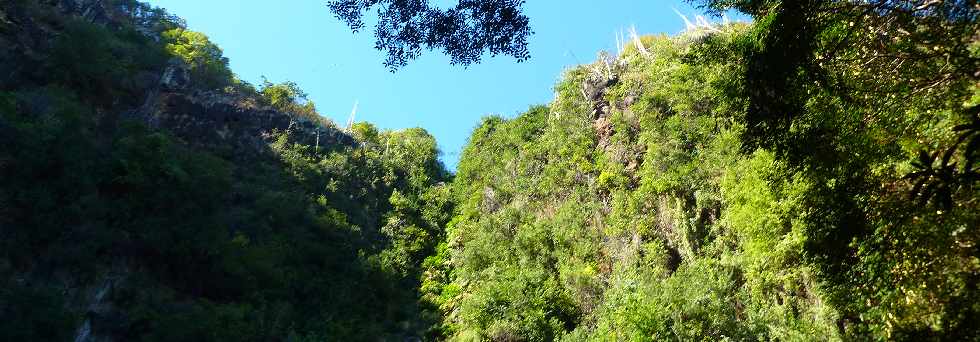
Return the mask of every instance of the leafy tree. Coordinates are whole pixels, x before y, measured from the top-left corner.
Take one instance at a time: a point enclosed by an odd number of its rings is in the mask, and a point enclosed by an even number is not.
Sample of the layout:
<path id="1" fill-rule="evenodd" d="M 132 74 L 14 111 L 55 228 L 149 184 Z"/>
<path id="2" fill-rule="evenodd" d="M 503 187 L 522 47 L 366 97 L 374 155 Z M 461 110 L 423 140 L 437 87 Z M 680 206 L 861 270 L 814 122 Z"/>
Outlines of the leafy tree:
<path id="1" fill-rule="evenodd" d="M 295 114 L 317 122 L 323 121 L 322 120 L 316 110 L 315 103 L 308 99 L 308 95 L 294 82 L 289 81 L 277 84 L 273 83 L 268 80 L 263 78 L 263 84 L 259 87 L 258 92 L 263 103 L 271 106 L 279 110 Z"/>
<path id="2" fill-rule="evenodd" d="M 192 75 L 203 88 L 210 89 L 217 89 L 232 85 L 234 78 L 228 66 L 228 59 L 223 56 L 223 51 L 216 45 L 209 40 L 207 36 L 202 33 L 193 31 L 178 27 L 163 32 L 161 36 L 166 45 L 166 50 L 171 54 L 178 57 L 189 66 Z"/>
<path id="3" fill-rule="evenodd" d="M 118 16 L 120 19 L 127 20 L 129 24 L 140 27 L 151 28 L 153 32 L 160 33 L 169 30 L 179 28 L 186 29 L 186 21 L 178 16 L 169 13 L 164 9 L 136 0 L 108 0 L 108 8 L 118 11 Z"/>

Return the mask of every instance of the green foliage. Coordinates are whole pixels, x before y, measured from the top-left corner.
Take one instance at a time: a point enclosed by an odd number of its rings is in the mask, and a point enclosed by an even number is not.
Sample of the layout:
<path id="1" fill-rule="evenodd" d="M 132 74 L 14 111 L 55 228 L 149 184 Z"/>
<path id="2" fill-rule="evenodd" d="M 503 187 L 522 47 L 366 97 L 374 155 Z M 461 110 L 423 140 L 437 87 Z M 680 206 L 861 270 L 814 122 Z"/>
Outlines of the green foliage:
<path id="1" fill-rule="evenodd" d="M 234 79 L 220 50 L 203 35 L 184 30 L 181 21 L 140 3 L 119 0 L 110 4 L 117 28 L 66 18 L 47 4 L 36 4 L 38 11 L 66 23 L 49 49 L 39 51 L 42 61 L 9 91 L 0 92 L 0 226 L 5 227 L 0 235 L 0 317 L 3 340 L 69 340 L 85 319 L 90 319 L 95 333 L 122 340 L 176 341 L 201 340 L 267 341 L 287 338 L 361 340 L 371 337 L 398 339 L 426 334 L 439 315 L 419 300 L 423 259 L 434 253 L 451 212 L 450 175 L 439 161 L 435 139 L 422 129 L 373 133 L 352 145 L 326 138 L 319 149 L 283 132 L 269 147 L 271 154 L 227 153 L 227 149 L 257 147 L 196 145 L 193 135 L 186 141 L 127 119 L 153 89 L 172 56 L 180 57 L 192 69 L 191 90 L 224 88 L 225 92 L 302 117 L 319 118 L 312 103 L 294 83 L 264 84 L 260 92 Z M 112 283 L 97 314 L 86 314 L 95 301 L 91 288 Z M 320 119 L 324 136 L 347 138 Z M 144 35 L 161 34 L 159 43 Z"/>
<path id="2" fill-rule="evenodd" d="M 48 112 L 4 111 L 1 127 L 10 127 L 11 144 L 0 150 L 0 161 L 17 160 L 17 168 L 0 167 L 4 227 L 18 227 L 3 236 L 1 260 L 10 264 L 4 276 L 32 269 L 43 279 L 67 270 L 80 279 L 98 279 L 101 268 L 118 259 L 141 266 L 138 274 L 131 274 L 112 296 L 126 317 L 115 333 L 146 340 L 266 340 L 294 331 L 346 338 L 403 333 L 423 334 L 431 321 L 421 318 L 416 295 L 422 261 L 435 250 L 450 208 L 448 188 L 436 185 L 447 180 L 431 136 L 420 130 L 381 133 L 392 142 L 387 155 L 381 146 L 366 146 L 314 155 L 311 146 L 295 144 L 276 146 L 287 169 L 272 160 L 239 166 L 207 152 L 191 150 L 163 133 L 150 131 L 137 124 L 122 124 L 109 137 L 97 130 L 89 111 L 70 94 L 44 88 L 35 92 L 14 94 L 18 98 L 43 98 L 54 105 Z M 42 319 L 29 315 L 24 318 L 33 324 L 76 324 L 55 316 Z M 2 313 L 14 315 L 22 309 L 13 308 Z"/>
<path id="3" fill-rule="evenodd" d="M 919 150 L 919 158 L 910 164 L 917 169 L 906 175 L 907 179 L 915 182 L 911 192 L 911 197 L 920 199 L 920 205 L 924 205 L 931 201 L 941 205 L 940 209 L 949 210 L 953 209 L 953 193 L 959 193 L 961 189 L 971 187 L 975 181 L 980 180 L 980 169 L 975 168 L 976 162 L 980 155 L 980 105 L 975 105 L 968 109 L 970 122 L 952 128 L 959 135 L 954 143 L 943 150 L 937 151 L 930 154 L 924 150 Z M 962 167 L 957 167 L 957 162 L 953 158 L 957 153 L 962 153 Z"/>
<path id="4" fill-rule="evenodd" d="M 293 114 L 310 121 L 324 125 L 329 126 L 329 122 L 318 113 L 314 102 L 307 98 L 308 94 L 303 91 L 296 83 L 291 81 L 275 84 L 263 78 L 263 83 L 258 90 L 261 102 L 282 111 Z"/>
<path id="5" fill-rule="evenodd" d="M 488 2 L 480 3 L 460 1 L 450 9 L 445 9 L 440 6 L 432 6 L 423 0 L 396 1 L 384 0 L 365 2 L 354 0 L 333 0 L 326 3 L 329 9 L 355 32 L 364 28 L 364 14 L 378 6 L 378 19 L 375 28 L 377 49 L 384 50 L 387 55 L 384 65 L 394 71 L 421 55 L 422 49 L 442 49 L 451 59 L 452 64 L 469 65 L 480 61 L 485 52 L 492 55 L 507 54 L 521 61 L 530 58 L 526 40 L 532 32 L 529 26 L 529 20 L 522 12 L 523 1 Z"/>
<path id="6" fill-rule="evenodd" d="M 448 232 L 447 250 L 432 259 L 428 298 L 445 312 L 444 333 L 455 339 L 552 340 L 708 340 L 975 339 L 978 330 L 969 318 L 976 313 L 977 280 L 976 181 L 953 175 L 970 171 L 958 165 L 972 165 L 970 115 L 960 115 L 976 94 L 969 82 L 961 82 L 975 65 L 960 52 L 972 24 L 951 11 L 949 26 L 905 15 L 902 8 L 889 8 L 878 16 L 857 13 L 866 5 L 858 4 L 817 23 L 822 31 L 797 34 L 802 24 L 828 13 L 819 2 L 784 3 L 750 1 L 711 3 L 716 10 L 733 6 L 759 15 L 755 25 L 736 24 L 669 37 L 644 37 L 620 55 L 570 70 L 556 88 L 556 101 L 509 120 L 488 117 L 472 134 L 453 186 L 458 205 Z M 866 74 L 867 58 L 845 59 L 908 50 L 901 39 L 892 46 L 865 48 L 865 29 L 890 36 L 907 32 L 931 32 L 942 40 L 938 51 L 948 51 L 957 74 L 925 88 L 904 86 L 895 76 L 928 83 L 938 66 L 920 60 L 894 61 L 902 70 Z M 947 204 L 942 210 L 908 201 L 908 194 L 921 191 L 924 199 Z M 848 18 L 859 18 L 866 26 L 837 32 Z M 919 149 L 945 147 L 910 164 Z"/>
<path id="7" fill-rule="evenodd" d="M 57 289 L 34 286 L 13 280 L 0 285 L 0 317 L 6 318 L 0 322 L 0 339 L 8 341 L 68 340 L 72 338 L 78 319 L 66 310 L 63 298 Z"/>
<path id="8" fill-rule="evenodd" d="M 161 38 L 168 53 L 181 59 L 189 68 L 192 76 L 198 85 L 206 89 L 219 89 L 234 84 L 234 77 L 228 66 L 228 59 L 224 57 L 222 49 L 210 41 L 207 36 L 202 33 L 188 30 L 184 28 L 175 28 L 162 32 Z"/>
<path id="9" fill-rule="evenodd" d="M 308 101 L 307 94 L 294 82 L 286 82 L 278 84 L 274 84 L 264 79 L 262 87 L 258 90 L 266 103 L 280 110 L 289 111 L 300 109 L 307 104 L 309 108 L 313 108 L 313 103 Z"/>
<path id="10" fill-rule="evenodd" d="M 219 48 L 163 11 L 129 0 L 110 2 L 119 25 L 111 28 L 32 8 L 60 26 L 49 47 L 39 48 L 39 66 L 19 75 L 25 81 L 0 92 L 0 228 L 0 340 L 67 340 L 84 318 L 95 321 L 99 332 L 124 340 L 394 340 L 421 336 L 434 340 L 977 340 L 980 296 L 980 204 L 977 200 L 977 64 L 976 8 L 954 1 L 911 7 L 902 2 L 853 3 L 756 1 L 707 1 L 709 10 L 740 9 L 757 17 L 755 22 L 638 39 L 620 54 L 568 70 L 556 88 L 556 101 L 511 118 L 486 117 L 472 133 L 454 177 L 441 164 L 435 137 L 418 128 L 387 132 L 365 122 L 350 126 L 351 144 L 312 145 L 292 129 L 274 133 L 266 155 L 237 155 L 216 147 L 198 146 L 124 119 L 151 88 L 170 57 L 179 57 L 191 68 L 193 88 L 225 91 L 333 130 L 295 83 L 264 83 L 257 89 L 234 79 Z M 89 288 L 111 282 L 106 315 L 86 315 Z M 143 34 L 160 34 L 161 43 Z"/>
<path id="11" fill-rule="evenodd" d="M 116 19 L 125 20 L 131 25 L 148 28 L 153 32 L 158 34 L 168 30 L 179 28 L 186 28 L 186 23 L 183 19 L 168 13 L 165 9 L 156 7 L 138 0 L 109 0 L 105 2 L 107 10 L 115 11 Z"/>
<path id="12" fill-rule="evenodd" d="M 547 107 L 535 107 L 511 122 L 489 117 L 476 129 L 466 150 L 454 184 L 459 206 L 449 233 L 450 246 L 455 247 L 452 260 L 454 283 L 443 285 L 438 304 L 448 311 L 449 321 L 445 330 L 462 339 L 553 340 L 563 335 L 576 325 L 582 310 L 580 300 L 589 296 L 593 284 L 577 282 L 581 273 L 596 268 L 585 261 L 594 256 L 597 245 L 596 235 L 566 229 L 586 223 L 582 214 L 594 212 L 596 208 L 580 193 L 565 193 L 565 188 L 544 181 L 584 184 L 583 174 L 566 174 L 576 169 L 574 164 L 586 161 L 592 154 L 588 147 L 592 139 L 585 127 L 562 129 L 563 124 L 587 124 L 574 118 L 564 118 L 565 122 L 552 121 Z M 559 198 L 547 205 L 540 205 L 530 200 L 541 198 Z M 543 173 L 562 179 L 558 180 L 535 176 Z M 578 283 L 583 287 L 567 288 L 566 282 Z M 576 140 L 582 145 L 568 144 Z"/>
<path id="13" fill-rule="evenodd" d="M 131 29 L 111 30 L 103 26 L 90 23 L 80 19 L 69 19 L 65 25 L 65 31 L 53 43 L 44 77 L 75 90 L 93 102 L 104 105 L 111 105 L 114 99 L 125 99 L 129 101 L 142 91 L 156 84 L 146 81 L 147 73 L 162 70 L 168 55 L 150 39 Z"/>
<path id="14" fill-rule="evenodd" d="M 435 252 L 437 243 L 444 239 L 442 229 L 448 220 L 452 204 L 445 182 L 449 180 L 447 171 L 437 158 L 438 152 L 434 138 L 421 129 L 379 132 L 368 124 L 355 124 L 361 143 L 358 147 L 318 153 L 309 146 L 293 143 L 287 135 L 282 135 L 273 146 L 287 167 L 287 171 L 300 182 L 301 188 L 315 195 L 318 212 L 327 217 L 341 216 L 349 224 L 354 239 L 343 242 L 358 250 L 358 257 L 377 293 L 386 302 L 378 303 L 359 294 L 364 288 L 353 287 L 343 300 L 353 306 L 358 304 L 367 316 L 389 323 L 406 322 L 410 330 L 422 336 L 437 319 L 430 308 L 427 315 L 418 296 L 424 260 Z M 373 334 L 352 327 L 365 322 L 351 321 L 327 330 L 327 336 L 369 336 Z M 401 327 L 376 327 L 377 334 L 405 329 Z M 339 334 L 339 326 L 350 330 Z"/>

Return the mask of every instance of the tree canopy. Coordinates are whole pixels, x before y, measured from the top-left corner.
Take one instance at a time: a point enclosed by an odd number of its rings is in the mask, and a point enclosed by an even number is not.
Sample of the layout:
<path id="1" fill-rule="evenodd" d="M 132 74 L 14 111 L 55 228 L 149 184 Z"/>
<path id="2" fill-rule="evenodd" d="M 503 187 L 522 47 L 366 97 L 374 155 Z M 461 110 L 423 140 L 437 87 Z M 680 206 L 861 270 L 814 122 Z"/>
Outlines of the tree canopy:
<path id="1" fill-rule="evenodd" d="M 347 23 L 355 33 L 365 28 L 364 15 L 371 10 L 377 8 L 378 21 L 375 27 L 376 48 L 388 54 L 384 64 L 393 70 L 403 67 L 421 55 L 423 49 L 441 49 L 451 60 L 452 64 L 468 65 L 479 62 L 485 53 L 495 56 L 501 54 L 511 56 L 522 62 L 530 57 L 527 45 L 528 36 L 532 33 L 528 19 L 523 13 L 524 0 L 460 0 L 453 8 L 445 9 L 430 4 L 428 0 L 337 0 L 328 2 L 328 7 L 340 19 Z"/>

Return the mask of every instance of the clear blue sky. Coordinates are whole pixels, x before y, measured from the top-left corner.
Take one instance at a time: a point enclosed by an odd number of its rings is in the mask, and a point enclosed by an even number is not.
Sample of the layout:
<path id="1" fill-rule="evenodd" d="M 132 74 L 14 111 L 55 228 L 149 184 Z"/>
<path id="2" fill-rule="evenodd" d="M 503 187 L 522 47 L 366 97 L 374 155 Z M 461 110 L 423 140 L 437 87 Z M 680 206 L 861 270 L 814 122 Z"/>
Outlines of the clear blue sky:
<path id="1" fill-rule="evenodd" d="M 148 0 L 152 5 L 162 7 L 187 20 L 189 28 L 206 34 L 224 50 L 234 72 L 247 81 L 258 85 L 263 75 L 275 82 L 290 80 L 296 82 L 309 94 L 321 113 L 342 125 L 346 122 L 356 100 L 360 103 L 356 121 L 368 121 L 384 129 L 422 127 L 436 137 L 443 153 L 442 159 L 450 169 L 455 169 L 462 147 L 481 118 L 490 114 L 513 117 L 535 104 L 546 104 L 553 99 L 553 87 L 564 68 L 593 61 L 600 50 L 615 51 L 615 34 L 634 25 L 640 34 L 663 33 L 674 34 L 684 29 L 684 22 L 673 9 L 692 17 L 700 12 L 681 0 L 529 0 L 525 7 L 535 33 L 528 42 L 533 59 L 519 64 L 509 57 L 501 56 L 467 68 L 449 65 L 447 58 L 436 51 L 428 53 L 396 73 L 389 72 L 382 64 L 384 56 L 373 48 L 374 38 L 371 29 L 354 34 L 328 11 L 323 0 L 256 1 L 248 0 Z"/>

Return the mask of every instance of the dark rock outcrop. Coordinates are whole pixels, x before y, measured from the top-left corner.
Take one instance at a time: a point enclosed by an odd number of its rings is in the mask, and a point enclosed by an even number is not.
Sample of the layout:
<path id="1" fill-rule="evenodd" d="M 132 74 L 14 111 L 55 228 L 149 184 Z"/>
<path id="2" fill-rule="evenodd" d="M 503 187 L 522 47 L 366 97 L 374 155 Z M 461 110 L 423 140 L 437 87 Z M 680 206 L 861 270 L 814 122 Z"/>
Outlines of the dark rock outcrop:
<path id="1" fill-rule="evenodd" d="M 291 140 L 310 145 L 315 144 L 319 134 L 319 145 L 329 148 L 355 147 L 357 143 L 354 138 L 334 127 L 321 125 L 277 110 L 249 105 L 247 99 L 217 92 L 206 92 L 189 94 L 181 92 L 162 91 L 151 95 L 142 109 L 137 114 L 137 118 L 151 127 L 167 131 L 192 145 L 209 149 L 230 148 L 235 150 L 236 154 L 257 155 L 264 153 L 275 132 L 288 132 Z"/>
<path id="2" fill-rule="evenodd" d="M 93 23 L 106 24 L 112 23 L 109 7 L 103 0 L 61 0 L 57 2 L 57 7 L 62 10 L 65 14 L 79 17 Z"/>

